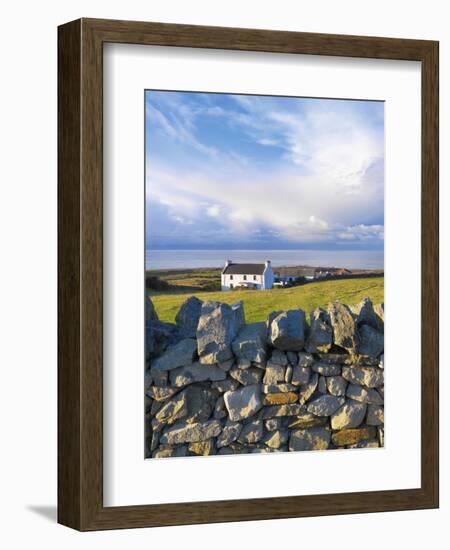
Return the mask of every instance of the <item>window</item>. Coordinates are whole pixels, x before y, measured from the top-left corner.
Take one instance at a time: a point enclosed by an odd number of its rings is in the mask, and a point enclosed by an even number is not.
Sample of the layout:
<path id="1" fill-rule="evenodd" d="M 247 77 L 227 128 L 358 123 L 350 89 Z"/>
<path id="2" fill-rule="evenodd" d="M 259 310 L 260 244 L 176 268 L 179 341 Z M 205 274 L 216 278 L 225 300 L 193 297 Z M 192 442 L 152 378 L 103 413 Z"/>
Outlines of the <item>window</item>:
<path id="1" fill-rule="evenodd" d="M 255 280 L 257 280 L 257 276 L 255 274 L 253 277 L 253 280 L 257 281 Z"/>
<path id="2" fill-rule="evenodd" d="M 230 287 L 232 290 L 233 287 L 233 283 L 230 283 Z"/>
<path id="3" fill-rule="evenodd" d="M 247 280 L 247 275 L 244 275 L 243 278 L 245 280 Z"/>
<path id="4" fill-rule="evenodd" d="M 233 275 L 230 275 L 230 280 L 233 280 Z"/>

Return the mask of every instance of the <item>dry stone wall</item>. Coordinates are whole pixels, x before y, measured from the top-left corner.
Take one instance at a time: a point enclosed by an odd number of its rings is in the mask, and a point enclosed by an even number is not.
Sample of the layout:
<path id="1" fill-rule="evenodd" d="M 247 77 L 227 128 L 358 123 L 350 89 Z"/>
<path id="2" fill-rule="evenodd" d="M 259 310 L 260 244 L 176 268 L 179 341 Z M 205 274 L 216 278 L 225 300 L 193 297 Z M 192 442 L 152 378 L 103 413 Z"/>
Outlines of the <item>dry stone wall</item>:
<path id="1" fill-rule="evenodd" d="M 223 454 L 256 453 L 347 448 L 379 447 L 384 445 L 384 304 L 373 305 L 367 298 L 355 307 L 332 301 L 326 310 L 316 309 L 307 317 L 301 309 L 270 313 L 266 322 L 246 324 L 242 301 L 232 305 L 216 302 L 204 302 L 190 296 L 180 308 L 174 324 L 160 322 L 150 299 L 146 303 L 146 456 L 154 458 Z"/>

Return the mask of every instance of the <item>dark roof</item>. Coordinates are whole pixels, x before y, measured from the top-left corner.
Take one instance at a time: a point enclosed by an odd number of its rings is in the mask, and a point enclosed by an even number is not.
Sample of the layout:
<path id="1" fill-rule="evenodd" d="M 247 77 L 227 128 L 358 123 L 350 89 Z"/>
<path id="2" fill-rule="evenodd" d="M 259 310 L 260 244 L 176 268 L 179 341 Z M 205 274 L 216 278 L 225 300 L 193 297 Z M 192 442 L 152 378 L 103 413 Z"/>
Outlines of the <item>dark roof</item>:
<path id="1" fill-rule="evenodd" d="M 254 275 L 262 275 L 265 269 L 265 264 L 237 264 L 232 263 L 225 267 L 223 274 L 249 275 L 247 274 Z"/>

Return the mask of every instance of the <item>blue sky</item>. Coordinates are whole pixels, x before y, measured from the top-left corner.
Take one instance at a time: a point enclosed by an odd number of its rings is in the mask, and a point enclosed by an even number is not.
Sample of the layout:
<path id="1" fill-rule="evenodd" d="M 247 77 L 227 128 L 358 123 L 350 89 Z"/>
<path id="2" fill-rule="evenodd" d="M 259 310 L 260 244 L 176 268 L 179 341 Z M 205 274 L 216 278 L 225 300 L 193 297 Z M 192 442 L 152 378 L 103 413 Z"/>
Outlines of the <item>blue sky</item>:
<path id="1" fill-rule="evenodd" d="M 146 249 L 277 249 L 382 250 L 384 239 L 384 104 L 379 102 L 182 92 L 146 91 L 145 100 L 146 134 Z"/>

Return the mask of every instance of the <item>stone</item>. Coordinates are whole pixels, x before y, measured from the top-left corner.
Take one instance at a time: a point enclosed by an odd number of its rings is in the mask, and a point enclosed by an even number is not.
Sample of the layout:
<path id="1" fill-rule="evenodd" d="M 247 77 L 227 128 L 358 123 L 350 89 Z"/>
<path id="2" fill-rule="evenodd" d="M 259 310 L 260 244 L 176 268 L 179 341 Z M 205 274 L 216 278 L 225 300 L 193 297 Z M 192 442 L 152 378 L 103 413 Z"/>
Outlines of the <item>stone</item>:
<path id="1" fill-rule="evenodd" d="M 316 390 L 318 383 L 318 374 L 313 372 L 308 383 L 300 386 L 299 397 L 299 403 L 304 404 L 309 400 Z"/>
<path id="2" fill-rule="evenodd" d="M 170 447 L 166 446 L 165 448 L 160 448 L 153 452 L 152 458 L 159 458 L 178 457 L 182 457 L 187 456 L 188 449 L 185 445 L 174 447 Z"/>
<path id="3" fill-rule="evenodd" d="M 383 399 L 380 395 L 375 389 L 369 388 L 355 384 L 349 384 L 346 393 L 347 397 L 356 401 L 363 402 L 363 403 L 381 405 L 383 404 Z"/>
<path id="4" fill-rule="evenodd" d="M 153 382 L 154 385 L 160 387 L 164 387 L 168 385 L 168 371 L 163 371 L 152 369 L 150 369 L 150 371 Z"/>
<path id="5" fill-rule="evenodd" d="M 264 396 L 263 401 L 263 405 L 278 405 L 290 403 L 294 403 L 298 401 L 298 394 L 294 392 L 286 392 L 284 393 L 270 393 Z"/>
<path id="6" fill-rule="evenodd" d="M 199 319 L 201 314 L 202 306 L 203 302 L 195 296 L 191 296 L 182 304 L 176 315 L 175 320 L 181 335 L 188 338 L 195 338 Z"/>
<path id="7" fill-rule="evenodd" d="M 234 364 L 234 358 L 233 358 L 226 361 L 221 362 L 217 364 L 219 368 L 220 368 L 226 372 L 228 372 Z"/>
<path id="8" fill-rule="evenodd" d="M 252 362 L 250 361 L 251 360 L 239 358 L 241 359 L 238 359 L 237 366 L 238 368 L 244 370 L 249 368 L 250 366 L 251 368 Z"/>
<path id="9" fill-rule="evenodd" d="M 172 386 L 180 387 L 197 382 L 212 381 L 225 381 L 226 377 L 226 373 L 216 365 L 204 365 L 197 362 L 191 365 L 182 367 L 175 369 L 170 372 L 170 382 Z"/>
<path id="10" fill-rule="evenodd" d="M 287 368 L 286 366 L 285 377 L 285 383 L 289 384 L 291 381 L 292 380 L 293 368 L 291 364 L 288 364 Z"/>
<path id="11" fill-rule="evenodd" d="M 276 430 L 266 434 L 263 440 L 264 444 L 271 448 L 278 449 L 283 445 L 287 443 L 289 436 L 287 429 L 282 431 L 280 430 Z"/>
<path id="12" fill-rule="evenodd" d="M 302 352 L 298 353 L 298 361 L 297 366 L 301 368 L 306 367 L 311 367 L 314 362 L 314 356 L 310 353 L 309 353 Z"/>
<path id="13" fill-rule="evenodd" d="M 160 442 L 163 444 L 173 445 L 182 443 L 186 443 L 204 441 L 213 437 L 217 437 L 221 433 L 222 429 L 220 421 L 216 420 L 208 420 L 208 421 L 189 424 L 182 422 L 177 423 L 165 430 L 160 437 Z"/>
<path id="14" fill-rule="evenodd" d="M 252 416 L 261 409 L 262 405 L 261 394 L 261 388 L 259 384 L 249 385 L 234 391 L 229 391 L 224 394 L 225 405 L 228 411 L 229 417 L 232 421 L 239 421 Z"/>
<path id="15" fill-rule="evenodd" d="M 384 407 L 380 405 L 369 404 L 368 406 L 366 420 L 366 424 L 372 426 L 380 426 L 384 425 Z"/>
<path id="16" fill-rule="evenodd" d="M 214 407 L 213 418 L 218 419 L 225 418 L 227 415 L 227 411 L 224 402 L 223 394 L 217 400 Z"/>
<path id="17" fill-rule="evenodd" d="M 290 416 L 299 416 L 305 412 L 305 407 L 297 403 L 290 404 L 279 405 L 267 406 L 263 407 L 263 418 L 265 419 L 277 417 Z"/>
<path id="18" fill-rule="evenodd" d="M 275 348 L 285 351 L 299 351 L 303 349 L 305 340 L 305 332 L 306 322 L 305 315 L 303 310 L 291 310 L 283 312 L 273 319 L 270 325 L 270 341 Z"/>
<path id="19" fill-rule="evenodd" d="M 342 376 L 348 381 L 352 383 L 366 386 L 370 388 L 375 388 L 384 385 L 384 371 L 376 367 L 343 367 L 342 372 Z"/>
<path id="20" fill-rule="evenodd" d="M 352 445 L 364 440 L 373 440 L 376 436 L 376 429 L 373 427 L 364 427 L 362 428 L 355 428 L 343 429 L 332 434 L 332 440 L 333 444 L 337 446 Z"/>
<path id="21" fill-rule="evenodd" d="M 267 394 L 274 393 L 281 393 L 297 391 L 298 389 L 299 388 L 291 384 L 285 384 L 287 383 L 283 384 L 275 384 L 263 385 L 262 388 L 263 393 Z"/>
<path id="22" fill-rule="evenodd" d="M 308 383 L 310 379 L 311 370 L 310 367 L 301 367 L 297 366 L 294 367 L 291 379 L 291 383 L 296 386 L 300 385 L 304 385 Z"/>
<path id="23" fill-rule="evenodd" d="M 191 364 L 196 356 L 197 346 L 196 340 L 187 337 L 176 344 L 168 347 L 164 354 L 154 360 L 152 366 L 152 370 L 168 371 L 183 366 Z"/>
<path id="24" fill-rule="evenodd" d="M 160 424 L 172 424 L 176 421 L 188 414 L 187 394 L 183 391 L 176 396 L 168 402 L 159 410 L 155 416 L 156 421 L 155 425 Z"/>
<path id="25" fill-rule="evenodd" d="M 255 419 L 243 425 L 242 429 L 238 438 L 238 442 L 242 444 L 253 444 L 258 442 L 262 439 L 263 435 L 263 421 L 260 419 Z"/>
<path id="26" fill-rule="evenodd" d="M 332 347 L 333 341 L 333 333 L 330 322 L 330 318 L 327 312 L 320 308 L 316 308 L 310 315 L 310 329 L 305 348 L 308 352 L 313 353 L 323 352 L 325 353 Z"/>
<path id="27" fill-rule="evenodd" d="M 366 403 L 362 403 L 348 399 L 331 417 L 331 426 L 333 430 L 339 430 L 347 428 L 354 428 L 360 425 L 363 421 L 366 413 L 367 407 Z"/>
<path id="28" fill-rule="evenodd" d="M 339 302 L 339 301 L 335 301 L 328 304 L 328 312 L 333 332 L 333 340 L 336 345 L 345 349 L 350 352 L 355 352 L 358 347 L 360 342 L 356 323 L 353 315 L 350 309 L 346 305 Z"/>
<path id="29" fill-rule="evenodd" d="M 263 370 L 255 367 L 251 367 L 247 369 L 243 370 L 236 366 L 229 371 L 229 375 L 233 378 L 238 381 L 243 385 L 259 384 L 262 380 L 264 374 Z"/>
<path id="30" fill-rule="evenodd" d="M 285 367 L 281 365 L 273 363 L 269 361 L 266 366 L 264 374 L 263 383 L 266 384 L 274 384 L 283 383 L 285 378 Z"/>
<path id="31" fill-rule="evenodd" d="M 286 354 L 290 365 L 295 366 L 298 364 L 298 354 L 295 352 L 291 351 L 287 351 Z"/>
<path id="32" fill-rule="evenodd" d="M 350 445 L 346 447 L 350 449 L 357 448 L 379 448 L 380 446 L 379 442 L 375 439 L 376 440 L 366 440 L 360 441 L 357 443 Z"/>
<path id="33" fill-rule="evenodd" d="M 145 351 L 147 360 L 161 355 L 166 349 L 169 346 L 177 343 L 180 339 L 179 331 L 175 324 L 161 322 L 153 319 L 145 322 Z"/>
<path id="34" fill-rule="evenodd" d="M 319 417 L 311 413 L 307 412 L 291 420 L 288 426 L 289 429 L 296 428 L 306 428 L 318 426 L 322 426 L 326 425 L 328 421 L 327 417 Z"/>
<path id="35" fill-rule="evenodd" d="M 329 394 L 339 397 L 346 395 L 347 381 L 341 376 L 331 376 L 327 378 L 327 389 Z"/>
<path id="36" fill-rule="evenodd" d="M 377 315 L 381 322 L 379 328 L 377 329 L 384 333 L 384 303 L 382 303 L 374 305 L 374 311 L 376 315 Z"/>
<path id="37" fill-rule="evenodd" d="M 326 394 L 327 392 L 327 388 L 326 377 L 324 376 L 319 376 L 318 386 L 317 387 L 317 391 L 323 394 Z"/>
<path id="38" fill-rule="evenodd" d="M 317 362 L 312 365 L 312 370 L 324 376 L 336 376 L 341 374 L 342 369 L 340 365 L 336 364 L 329 364 Z"/>
<path id="39" fill-rule="evenodd" d="M 232 305 L 214 302 L 203 302 L 196 335 L 197 337 L 198 353 L 202 364 L 210 364 L 221 363 L 230 359 L 233 357 L 232 348 L 232 343 L 245 323 L 242 302 Z"/>
<path id="40" fill-rule="evenodd" d="M 157 386 L 150 386 L 147 391 L 146 394 L 153 399 L 157 401 L 163 401 L 168 399 L 181 390 L 179 387 L 165 386 L 161 387 Z"/>
<path id="41" fill-rule="evenodd" d="M 217 438 L 216 443 L 218 448 L 229 446 L 232 443 L 237 440 L 239 436 L 242 429 L 242 424 L 238 422 L 227 421 L 226 425 L 223 428 L 221 434 Z"/>
<path id="42" fill-rule="evenodd" d="M 266 359 L 267 341 L 267 333 L 266 326 L 264 322 L 243 325 L 237 336 L 232 343 L 232 350 L 237 358 L 246 360 L 257 363 L 264 363 Z"/>
<path id="43" fill-rule="evenodd" d="M 368 298 L 364 298 L 358 305 L 353 308 L 353 312 L 357 314 L 357 324 L 359 329 L 363 325 L 367 325 L 380 332 L 384 333 L 384 307 L 383 310 L 383 318 L 380 318 L 373 305 L 371 300 Z"/>
<path id="44" fill-rule="evenodd" d="M 325 354 L 320 352 L 318 355 L 320 363 L 327 364 L 336 364 L 340 365 L 349 364 L 353 364 L 355 360 L 355 357 L 350 355 L 347 353 L 329 353 Z"/>
<path id="45" fill-rule="evenodd" d="M 378 427 L 377 431 L 378 439 L 380 446 L 383 447 L 384 445 L 384 427 Z"/>
<path id="46" fill-rule="evenodd" d="M 213 439 L 209 439 L 205 441 L 195 442 L 190 443 L 188 447 L 188 451 L 193 454 L 203 456 L 209 456 L 215 454 L 215 447 Z"/>
<path id="47" fill-rule="evenodd" d="M 358 353 L 362 355 L 366 355 L 372 357 L 377 357 L 383 352 L 384 348 L 384 335 L 380 332 L 368 325 L 362 325 L 359 329 L 360 339 L 360 343 L 358 347 Z"/>
<path id="48" fill-rule="evenodd" d="M 283 424 L 283 418 L 279 417 L 274 417 L 276 418 L 272 418 L 265 420 L 264 425 L 266 430 L 268 431 L 272 431 L 279 430 L 282 428 Z"/>
<path id="49" fill-rule="evenodd" d="M 236 390 L 239 386 L 239 382 L 236 380 L 224 379 L 226 380 L 212 382 L 211 387 L 212 388 L 216 389 L 220 392 L 223 393 L 227 391 L 232 391 Z"/>
<path id="50" fill-rule="evenodd" d="M 159 320 L 153 303 L 150 297 L 146 295 L 145 304 L 145 321 L 157 321 Z"/>
<path id="51" fill-rule="evenodd" d="M 298 451 L 321 450 L 328 449 L 330 442 L 330 431 L 322 427 L 315 427 L 313 428 L 301 429 L 292 431 L 289 440 L 289 451 Z"/>
<path id="52" fill-rule="evenodd" d="M 344 404 L 345 400 L 341 398 L 326 394 L 316 398 L 308 403 L 307 407 L 307 411 L 318 416 L 330 416 L 340 408 Z"/>
<path id="53" fill-rule="evenodd" d="M 274 363 L 278 365 L 286 366 L 288 363 L 288 359 L 286 353 L 280 350 L 276 349 L 273 350 L 273 351 L 270 359 L 272 363 Z"/>
<path id="54" fill-rule="evenodd" d="M 378 363 L 379 368 L 384 369 L 384 353 L 380 356 L 379 361 L 379 365 Z"/>

